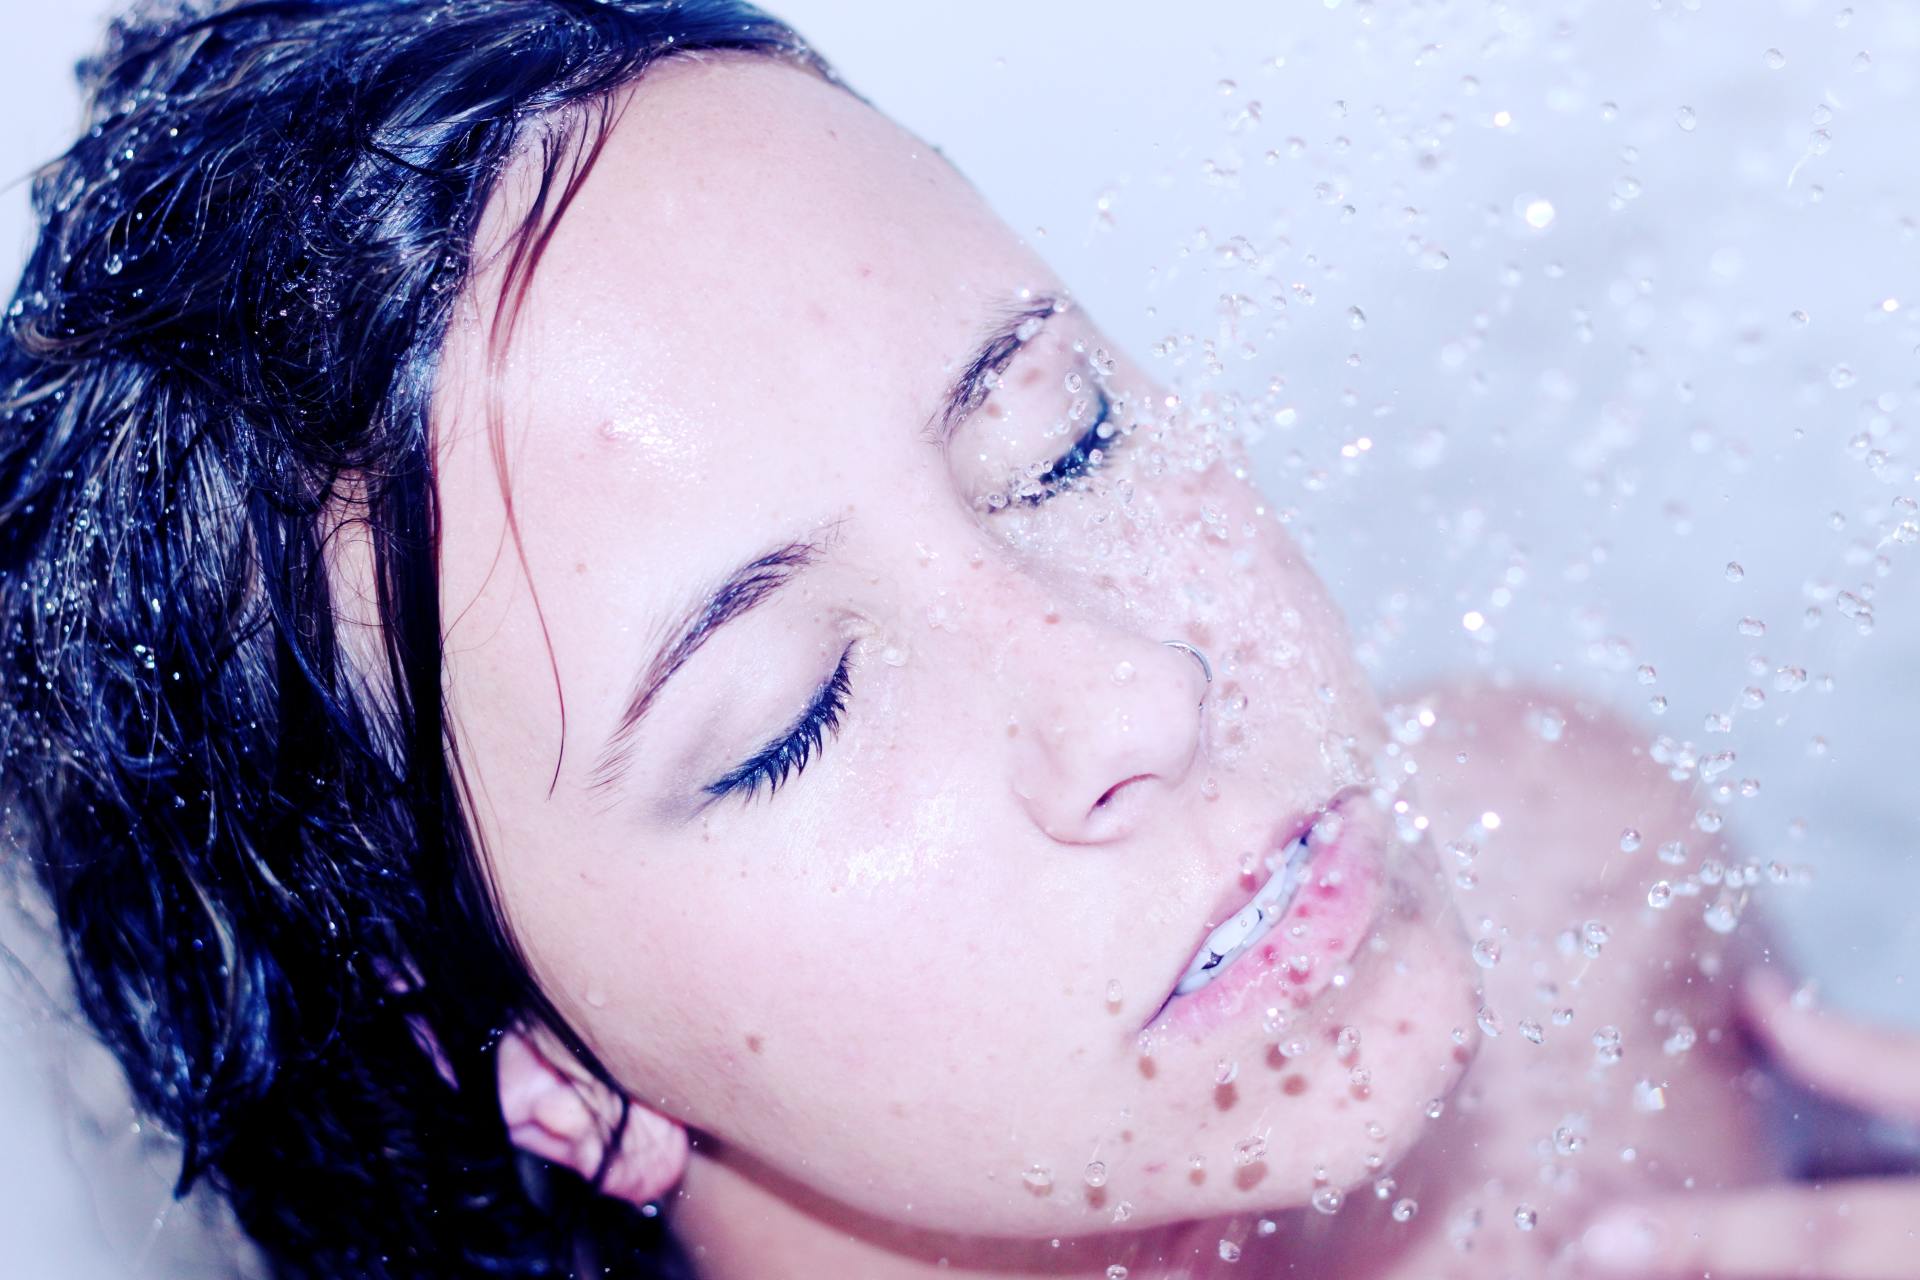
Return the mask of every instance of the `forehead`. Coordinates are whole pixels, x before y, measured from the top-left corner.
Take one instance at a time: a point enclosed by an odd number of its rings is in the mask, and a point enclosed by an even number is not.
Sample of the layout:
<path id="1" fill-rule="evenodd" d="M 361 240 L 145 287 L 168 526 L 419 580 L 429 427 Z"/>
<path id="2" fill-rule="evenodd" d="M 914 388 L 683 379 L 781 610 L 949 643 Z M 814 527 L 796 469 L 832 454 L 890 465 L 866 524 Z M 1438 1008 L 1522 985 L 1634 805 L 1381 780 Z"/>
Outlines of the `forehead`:
<path id="1" fill-rule="evenodd" d="M 543 254 L 517 320 L 504 378 L 505 399 L 544 436 L 598 435 L 636 466 L 678 468 L 658 480 L 700 480 L 687 471 L 731 425 L 804 431 L 853 407 L 892 418 L 926 411 L 928 394 L 978 331 L 988 310 L 1011 289 L 1051 287 L 1052 279 L 939 154 L 854 97 L 801 69 L 760 57 L 730 55 L 711 60 L 675 59 L 654 68 L 620 101 L 619 121 Z"/>
<path id="2" fill-rule="evenodd" d="M 617 121 L 532 272 L 502 364 L 489 363 L 489 325 L 499 303 L 501 254 L 479 272 L 444 349 L 435 401 L 443 618 L 464 664 L 489 668 L 487 688 L 543 698 L 515 673 L 548 673 L 550 652 L 568 692 L 612 705 L 642 642 L 697 586 L 782 539 L 803 536 L 873 495 L 888 493 L 927 450 L 922 433 L 942 391 L 1012 294 L 1057 291 L 1057 281 L 935 151 L 854 97 L 800 68 L 748 55 L 660 63 L 619 99 Z M 511 227 L 522 217 L 534 174 L 525 160 L 489 207 L 491 227 Z M 499 232 L 484 227 L 476 240 L 483 263 Z M 538 592 L 538 619 L 527 610 L 522 574 Z"/>

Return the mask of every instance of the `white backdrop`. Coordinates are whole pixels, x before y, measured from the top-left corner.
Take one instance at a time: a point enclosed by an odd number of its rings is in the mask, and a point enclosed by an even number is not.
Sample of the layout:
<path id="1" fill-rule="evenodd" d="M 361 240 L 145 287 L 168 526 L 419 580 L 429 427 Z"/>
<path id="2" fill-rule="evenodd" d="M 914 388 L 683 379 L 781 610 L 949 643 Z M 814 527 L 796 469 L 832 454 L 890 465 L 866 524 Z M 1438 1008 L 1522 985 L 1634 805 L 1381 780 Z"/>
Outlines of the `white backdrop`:
<path id="1" fill-rule="evenodd" d="M 1754 858 L 1813 866 L 1813 887 L 1767 895 L 1798 954 L 1840 1004 L 1920 1025 L 1911 978 L 1920 949 L 1913 766 L 1920 753 L 1920 603 L 1900 499 L 1920 498 L 1912 434 L 1920 400 L 1920 179 L 1910 141 L 1920 63 L 1920 5 L 1907 0 L 1541 0 L 1213 0 L 969 0 L 793 0 L 777 5 L 870 99 L 945 151 L 1057 266 L 1116 339 L 1189 383 L 1215 358 L 1214 388 L 1243 396 L 1264 426 L 1264 478 L 1350 611 L 1366 658 L 1388 686 L 1454 670 L 1509 671 L 1597 693 L 1643 720 L 1649 746 L 1685 763 L 1729 751 L 1718 807 Z M 61 1279 L 225 1274 L 180 1210 L 163 1217 L 166 1146 L 131 1127 L 107 1064 L 19 996 L 0 1025 L 0 1239 L 14 1242 L 0 1273 Z M 0 176 L 18 176 L 59 148 L 77 116 L 68 68 L 104 19 L 98 0 L 2 0 Z M 0 199 L 0 261 L 10 282 L 29 230 L 23 189 Z"/>

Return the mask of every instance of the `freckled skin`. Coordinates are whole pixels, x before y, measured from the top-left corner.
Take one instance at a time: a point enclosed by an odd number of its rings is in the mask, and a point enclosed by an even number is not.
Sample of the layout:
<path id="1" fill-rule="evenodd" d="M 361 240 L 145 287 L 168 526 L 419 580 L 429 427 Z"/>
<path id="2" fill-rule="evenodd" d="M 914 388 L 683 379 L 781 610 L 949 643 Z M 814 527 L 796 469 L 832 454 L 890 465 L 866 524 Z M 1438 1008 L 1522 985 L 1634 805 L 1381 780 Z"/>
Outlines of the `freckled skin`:
<path id="1" fill-rule="evenodd" d="M 436 397 L 449 703 L 492 871 L 534 974 L 631 1095 L 690 1128 L 696 1147 L 672 1228 L 701 1249 L 706 1275 L 874 1275 L 1059 1273 L 1213 1247 L 1234 1215 L 1281 1214 L 1272 1257 L 1342 1275 L 1460 1274 L 1440 1206 L 1470 1188 L 1489 1219 L 1537 1172 L 1536 1143 L 1575 1108 L 1645 1156 L 1576 1166 L 1588 1187 L 1691 1171 L 1719 1179 L 1752 1153 L 1704 1139 L 1730 1120 L 1723 1061 L 1665 1062 L 1649 1007 L 1715 1019 L 1712 998 L 1661 986 L 1711 940 L 1630 924 L 1635 869 L 1594 865 L 1592 833 L 1668 826 L 1623 732 L 1570 730 L 1565 755 L 1530 749 L 1497 695 L 1440 707 L 1478 732 L 1410 754 L 1437 833 L 1491 808 L 1506 816 L 1474 901 L 1516 931 L 1503 966 L 1483 977 L 1433 876 L 1409 870 L 1405 896 L 1364 936 L 1331 936 L 1314 961 L 1352 951 L 1353 980 L 1291 1009 L 1303 1052 L 1280 1055 L 1258 1009 L 1202 1040 L 1139 1048 L 1136 1038 L 1238 886 L 1240 858 L 1283 821 L 1370 777 L 1389 740 L 1336 610 L 1202 405 L 1176 405 L 1077 308 L 1053 316 L 943 453 L 926 438 L 932 404 L 1015 291 L 1054 295 L 1064 287 L 922 142 L 796 69 L 725 58 L 660 66 L 643 81 L 538 270 L 498 389 L 521 556 L 513 549 L 485 418 L 487 276 L 452 334 Z M 636 738 L 632 769 L 616 792 L 594 786 L 591 768 L 665 622 L 741 560 L 832 527 L 831 545 L 802 579 L 717 635 L 667 685 Z M 1069 382 L 1105 350 L 1132 426 L 1098 483 L 1042 505 L 985 500 L 1068 448 Z M 1604 962 L 1584 977 L 1581 1023 L 1537 1048 L 1510 1029 L 1534 1008 L 1529 947 L 1546 963 L 1565 918 L 1607 911 L 1619 925 Z M 852 695 L 819 754 L 775 795 L 707 801 L 702 788 L 789 726 L 847 652 Z M 1434 1209 L 1386 1250 L 1368 1180 L 1394 1166 Z M 1565 1240 L 1586 1191 L 1527 1189 L 1541 1216 L 1523 1251 Z M 1671 1129 L 1633 1112 L 1619 1081 L 1669 1077 Z M 1589 1081 L 1593 1018 L 1628 1032 L 1620 1071 Z M 1473 1031 L 1477 984 L 1504 1004 L 1508 1033 L 1484 1046 Z M 1347 1188 L 1348 1206 L 1330 1228 L 1305 1208 L 1317 1186 Z M 1256 1176 L 1236 1173 L 1234 1145 L 1258 1133 L 1268 1144 Z M 1340 889 L 1314 884 L 1302 909 L 1339 920 Z M 1167 638 L 1200 645 L 1216 672 L 1205 677 Z M 1240 1063 L 1229 1106 L 1218 1095 L 1220 1060 Z M 1360 1032 L 1351 1060 L 1326 1038 L 1343 1025 Z M 1095 1159 L 1108 1171 L 1095 1196 L 1080 1174 Z M 1475 765 L 1447 764 L 1469 740 Z"/>

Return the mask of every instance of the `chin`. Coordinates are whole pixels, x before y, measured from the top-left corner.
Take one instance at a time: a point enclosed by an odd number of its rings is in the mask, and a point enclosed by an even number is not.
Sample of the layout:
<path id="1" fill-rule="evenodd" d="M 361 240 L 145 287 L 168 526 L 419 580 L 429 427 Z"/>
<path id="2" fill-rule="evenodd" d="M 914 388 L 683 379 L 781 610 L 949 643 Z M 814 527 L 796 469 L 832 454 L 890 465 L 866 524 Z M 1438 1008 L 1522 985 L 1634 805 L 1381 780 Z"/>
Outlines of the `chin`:
<path id="1" fill-rule="evenodd" d="M 1430 850 L 1406 848 L 1382 883 L 1382 908 L 1367 936 L 1316 992 L 1294 1008 L 1270 1001 L 1257 989 L 1206 1027 L 1206 1035 L 1169 1044 L 1162 1052 L 1168 1074 L 1184 1077 L 1224 1059 L 1238 1062 L 1231 1085 L 1215 1088 L 1208 1107 L 1186 1115 L 1194 1151 L 1208 1153 L 1203 1170 L 1193 1171 L 1188 1154 L 1159 1177 L 1165 1191 L 1138 1201 L 1140 1226 L 1170 1223 L 1183 1218 L 1281 1211 L 1344 1196 L 1392 1168 L 1434 1128 L 1431 1114 L 1459 1085 L 1480 1045 L 1475 1019 L 1477 976 L 1466 935 Z"/>

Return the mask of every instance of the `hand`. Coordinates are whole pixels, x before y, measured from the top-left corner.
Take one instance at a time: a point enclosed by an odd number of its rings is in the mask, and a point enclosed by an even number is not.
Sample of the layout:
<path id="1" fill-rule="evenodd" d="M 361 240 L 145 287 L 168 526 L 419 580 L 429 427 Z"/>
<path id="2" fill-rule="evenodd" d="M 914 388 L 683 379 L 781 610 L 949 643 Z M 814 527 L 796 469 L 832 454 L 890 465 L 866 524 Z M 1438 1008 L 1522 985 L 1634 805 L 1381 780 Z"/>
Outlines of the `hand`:
<path id="1" fill-rule="evenodd" d="M 1600 1216 L 1582 1237 L 1582 1251 L 1590 1268 L 1604 1274 L 1751 1280 L 1803 1277 L 1813 1280 L 1920 1280 L 1920 1176 L 1769 1185 L 1735 1191 L 1694 1195 L 1677 1193 L 1668 1201 L 1615 1206 Z M 1796 1002 L 1779 976 L 1758 970 L 1743 989 L 1743 1014 L 1780 1064 L 1809 1087 L 1859 1109 L 1897 1121 L 1920 1124 L 1920 1035 L 1859 1024 Z"/>

